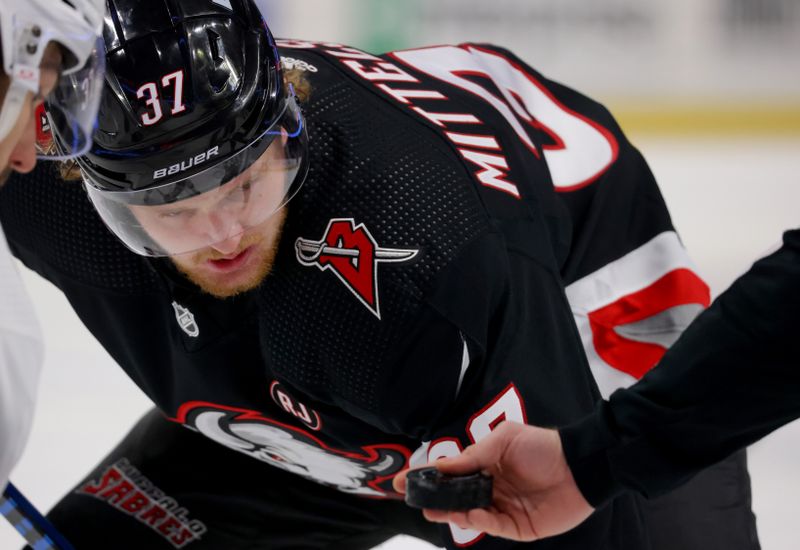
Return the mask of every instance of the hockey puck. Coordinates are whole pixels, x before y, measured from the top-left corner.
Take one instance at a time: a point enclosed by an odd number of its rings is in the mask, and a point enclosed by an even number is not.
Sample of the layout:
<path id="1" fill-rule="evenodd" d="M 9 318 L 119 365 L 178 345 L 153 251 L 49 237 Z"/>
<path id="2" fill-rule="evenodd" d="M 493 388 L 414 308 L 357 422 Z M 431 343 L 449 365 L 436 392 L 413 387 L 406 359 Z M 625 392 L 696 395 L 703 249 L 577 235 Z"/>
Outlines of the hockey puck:
<path id="1" fill-rule="evenodd" d="M 410 507 L 454 511 L 464 511 L 475 508 L 486 508 L 490 506 L 492 501 L 492 478 L 481 473 L 477 473 L 463 476 L 451 476 L 443 474 L 433 467 L 429 467 L 411 471 L 407 475 L 407 481 L 405 501 Z"/>

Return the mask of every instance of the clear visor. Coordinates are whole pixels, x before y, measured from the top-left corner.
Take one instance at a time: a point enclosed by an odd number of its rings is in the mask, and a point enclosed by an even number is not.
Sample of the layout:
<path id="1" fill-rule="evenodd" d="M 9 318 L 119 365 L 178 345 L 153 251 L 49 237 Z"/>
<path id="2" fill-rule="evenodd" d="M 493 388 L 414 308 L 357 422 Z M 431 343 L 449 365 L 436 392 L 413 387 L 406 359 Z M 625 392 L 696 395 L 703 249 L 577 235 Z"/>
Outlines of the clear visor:
<path id="1" fill-rule="evenodd" d="M 83 66 L 66 72 L 61 75 L 55 88 L 46 98 L 45 107 L 50 128 L 55 136 L 55 144 L 39 141 L 39 159 L 63 161 L 85 154 L 91 146 L 104 83 L 105 61 L 104 48 L 102 39 L 98 37 L 93 51 Z"/>
<path id="2" fill-rule="evenodd" d="M 100 190 L 86 180 L 85 186 L 92 202 L 109 229 L 137 254 L 154 257 L 182 255 L 216 247 L 220 250 L 232 248 L 247 230 L 259 226 L 285 205 L 301 187 L 307 172 L 307 135 L 302 114 L 294 99 L 290 97 L 281 116 L 254 142 L 234 155 L 197 174 L 160 186 L 138 191 L 114 192 Z M 170 178 L 199 164 L 214 161 L 215 150 L 211 149 L 182 163 L 156 170 L 154 179 Z"/>

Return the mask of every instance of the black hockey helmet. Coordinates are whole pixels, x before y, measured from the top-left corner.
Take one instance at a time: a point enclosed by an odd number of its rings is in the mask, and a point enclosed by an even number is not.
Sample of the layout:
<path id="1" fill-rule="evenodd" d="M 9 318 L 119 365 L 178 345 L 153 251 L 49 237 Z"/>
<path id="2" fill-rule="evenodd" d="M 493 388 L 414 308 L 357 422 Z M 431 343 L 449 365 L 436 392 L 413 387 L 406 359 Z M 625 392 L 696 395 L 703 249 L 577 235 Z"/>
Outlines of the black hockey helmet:
<path id="1" fill-rule="evenodd" d="M 106 87 L 98 116 L 98 126 L 90 152 L 78 160 L 90 199 L 109 228 L 133 251 L 148 256 L 176 255 L 195 251 L 228 239 L 268 219 L 298 191 L 307 173 L 307 137 L 304 121 L 291 88 L 284 83 L 278 51 L 265 20 L 264 0 L 109 0 L 104 36 L 107 55 Z"/>

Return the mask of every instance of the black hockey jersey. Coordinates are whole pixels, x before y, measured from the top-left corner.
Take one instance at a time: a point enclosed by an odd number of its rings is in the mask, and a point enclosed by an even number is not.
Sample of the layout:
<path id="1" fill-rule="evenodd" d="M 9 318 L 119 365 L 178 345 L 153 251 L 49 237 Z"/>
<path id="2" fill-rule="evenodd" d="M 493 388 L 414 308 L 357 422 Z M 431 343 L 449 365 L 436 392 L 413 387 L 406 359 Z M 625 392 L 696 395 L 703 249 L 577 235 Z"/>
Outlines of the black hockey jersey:
<path id="1" fill-rule="evenodd" d="M 600 395 L 595 378 L 610 388 L 618 376 L 636 378 L 653 366 L 668 343 L 641 327 L 681 325 L 675 312 L 708 304 L 708 291 L 685 257 L 649 168 L 601 105 L 544 78 L 504 49 L 479 45 L 443 46 L 376 56 L 341 45 L 282 41 L 283 63 L 304 73 L 313 91 L 304 106 L 310 139 L 311 168 L 306 184 L 290 205 L 273 271 L 257 290 L 223 301 L 201 293 L 165 260 L 150 260 L 132 254 L 106 230 L 77 183 L 57 182 L 51 167 L 40 167 L 31 177 L 14 177 L 0 197 L 0 218 L 16 255 L 63 290 L 87 327 L 165 415 L 243 454 L 346 492 L 374 498 L 396 498 L 390 480 L 401 469 L 455 453 L 486 435 L 503 419 L 560 427 L 590 412 Z M 623 496 L 574 532 L 538 544 L 542 548 L 646 548 L 634 500 Z M 453 545 L 500 549 L 511 544 L 452 527 Z"/>

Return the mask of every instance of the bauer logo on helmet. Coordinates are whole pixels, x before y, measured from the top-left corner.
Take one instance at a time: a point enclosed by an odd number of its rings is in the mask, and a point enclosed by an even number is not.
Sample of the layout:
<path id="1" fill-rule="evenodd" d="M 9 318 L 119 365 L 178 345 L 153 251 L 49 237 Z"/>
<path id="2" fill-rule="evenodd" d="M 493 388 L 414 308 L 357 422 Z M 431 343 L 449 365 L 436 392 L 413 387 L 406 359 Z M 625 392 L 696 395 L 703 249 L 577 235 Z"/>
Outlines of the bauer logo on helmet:
<path id="1" fill-rule="evenodd" d="M 168 175 L 174 175 L 186 171 L 195 166 L 205 163 L 213 157 L 219 155 L 219 146 L 215 146 L 204 153 L 199 154 L 181 162 L 174 164 L 169 167 L 156 170 L 153 174 L 153 180 L 157 180 Z"/>

